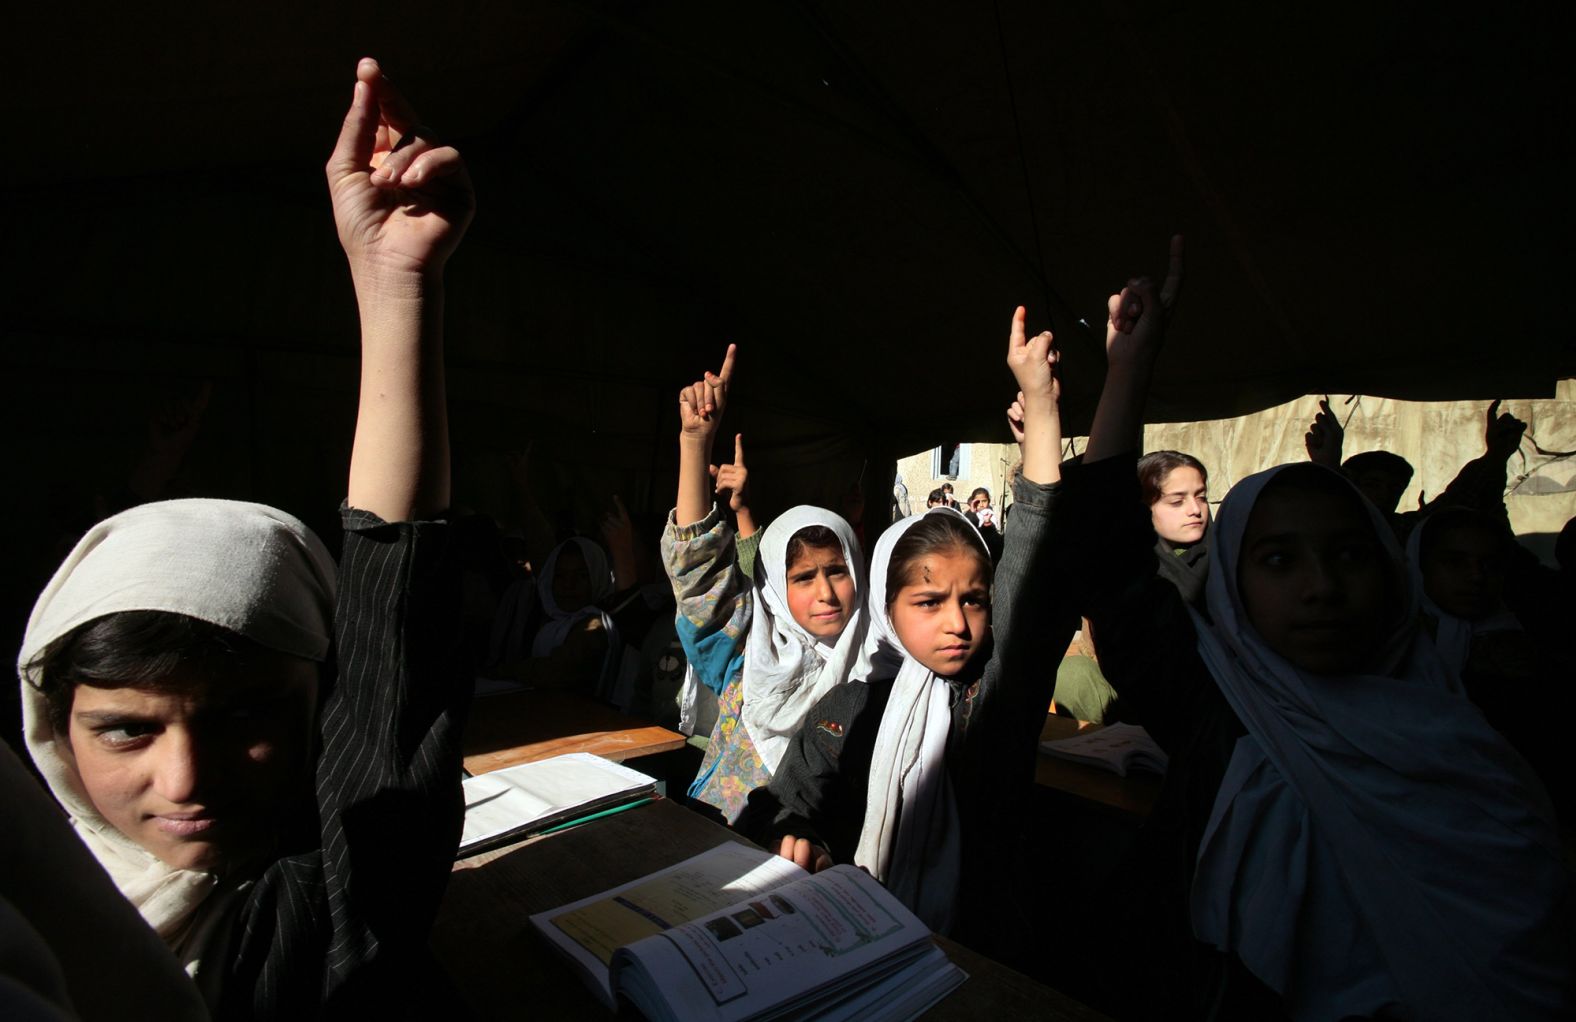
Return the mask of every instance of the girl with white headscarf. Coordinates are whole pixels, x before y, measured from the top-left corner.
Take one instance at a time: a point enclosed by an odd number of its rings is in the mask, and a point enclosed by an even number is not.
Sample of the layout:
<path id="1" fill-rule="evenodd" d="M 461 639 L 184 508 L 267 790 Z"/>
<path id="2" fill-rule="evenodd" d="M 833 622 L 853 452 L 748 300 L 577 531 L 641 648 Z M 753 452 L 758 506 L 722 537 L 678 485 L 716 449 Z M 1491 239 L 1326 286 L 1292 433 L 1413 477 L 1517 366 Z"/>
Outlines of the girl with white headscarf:
<path id="1" fill-rule="evenodd" d="M 1070 512 L 1091 560 L 1078 574 L 1092 583 L 1086 599 L 1102 642 L 1102 665 L 1133 720 L 1148 728 L 1172 758 L 1130 885 L 1133 902 L 1153 913 L 1145 920 L 1123 913 L 1119 939 L 1142 960 L 1149 939 L 1154 963 L 1123 969 L 1113 983 L 1152 1002 L 1125 1011 L 1160 1011 L 1174 1017 L 1499 1019 L 1566 1018 L 1571 1006 L 1569 882 L 1546 801 L 1529 769 L 1465 698 L 1418 624 L 1418 600 L 1386 522 L 1343 477 L 1315 465 L 1284 466 L 1244 479 L 1227 495 L 1212 531 L 1205 616 L 1186 607 L 1174 587 L 1154 577 L 1153 532 L 1137 503 L 1133 472 L 1143 399 L 1166 307 L 1143 281 L 1112 298 L 1111 365 L 1084 466 L 1067 478 Z"/>
<path id="2" fill-rule="evenodd" d="M 721 370 L 680 391 L 680 465 L 677 502 L 661 541 L 662 558 L 677 600 L 676 631 L 688 659 L 690 678 L 717 696 L 718 711 L 705 756 L 688 795 L 735 821 L 751 791 L 768 782 L 807 709 L 825 692 L 850 680 L 859 662 L 864 630 L 863 554 L 852 528 L 842 517 L 819 507 L 801 506 L 788 510 L 759 535 L 752 581 L 740 562 L 735 531 L 724 512 L 725 503 L 745 521 L 742 435 L 736 438 L 734 464 L 713 468 L 708 463 L 711 441 L 726 401 L 736 349 L 730 346 Z"/>
<path id="3" fill-rule="evenodd" d="M 1001 839 L 1032 780 L 1035 745 L 1054 684 L 1054 663 L 1073 633 L 1075 617 L 1055 605 L 1055 582 L 1046 562 L 1059 476 L 1059 431 L 1050 334 L 1026 339 L 1021 308 L 1013 318 L 1008 360 L 1026 396 L 1024 467 L 1015 485 L 1016 509 L 993 584 L 990 552 L 976 529 L 956 510 L 938 507 L 889 527 L 876 544 L 871 572 L 865 684 L 836 687 L 810 709 L 769 786 L 754 792 L 738 828 L 810 869 L 848 861 L 866 868 L 933 929 L 985 935 L 984 909 L 1000 905 Z"/>
<path id="4" fill-rule="evenodd" d="M 410 108 L 371 59 L 364 59 L 327 174 L 340 241 L 347 254 L 362 320 L 362 391 L 342 520 L 345 544 L 337 572 L 321 542 L 294 517 L 260 504 L 188 499 L 143 505 L 99 523 L 77 544 L 34 606 L 19 660 L 28 748 L 80 838 L 193 979 L 215 1017 L 401 1017 L 443 1010 L 442 988 L 427 948 L 430 927 L 452 864 L 463 816 L 458 743 L 471 688 L 459 673 L 458 575 L 446 524 L 432 521 L 449 503 L 447 421 L 442 376 L 442 271 L 475 207 L 460 154 L 420 136 Z M 127 1003 L 123 1017 L 160 1017 L 161 1005 Z"/>

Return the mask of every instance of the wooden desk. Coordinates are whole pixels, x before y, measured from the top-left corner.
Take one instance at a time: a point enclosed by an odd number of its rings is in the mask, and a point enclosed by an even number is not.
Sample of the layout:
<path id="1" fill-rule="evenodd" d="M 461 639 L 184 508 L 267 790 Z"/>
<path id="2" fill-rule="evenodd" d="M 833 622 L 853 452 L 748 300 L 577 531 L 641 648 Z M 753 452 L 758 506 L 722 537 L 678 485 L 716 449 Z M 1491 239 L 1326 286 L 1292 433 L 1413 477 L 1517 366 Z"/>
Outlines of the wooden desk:
<path id="1" fill-rule="evenodd" d="M 1091 766 L 1066 760 L 1041 752 L 1036 761 L 1036 780 L 1039 785 L 1076 797 L 1105 811 L 1142 819 L 1147 818 L 1157 800 L 1163 779 L 1157 775 L 1140 771 L 1125 777 Z M 1080 722 L 1049 713 L 1041 734 L 1041 741 L 1071 737 L 1080 732 Z M 1085 725 L 1083 730 L 1100 726 Z"/>
<path id="2" fill-rule="evenodd" d="M 474 775 L 562 754 L 586 751 L 616 761 L 677 750 L 685 746 L 684 735 L 623 714 L 584 695 L 556 690 L 533 690 L 481 697 L 474 702 L 462 744 L 465 768 Z"/>
<path id="3" fill-rule="evenodd" d="M 665 799 L 567 831 L 546 835 L 457 862 L 433 931 L 431 945 L 477 1018 L 603 1019 L 612 1017 L 553 948 L 532 929 L 527 917 L 633 880 L 730 840 L 748 843 L 735 834 Z M 1054 1022 L 1103 1022 L 1105 1017 L 1053 990 L 943 938 L 937 942 L 971 978 L 923 1017 L 939 1022 L 988 1018 L 1042 1019 Z"/>

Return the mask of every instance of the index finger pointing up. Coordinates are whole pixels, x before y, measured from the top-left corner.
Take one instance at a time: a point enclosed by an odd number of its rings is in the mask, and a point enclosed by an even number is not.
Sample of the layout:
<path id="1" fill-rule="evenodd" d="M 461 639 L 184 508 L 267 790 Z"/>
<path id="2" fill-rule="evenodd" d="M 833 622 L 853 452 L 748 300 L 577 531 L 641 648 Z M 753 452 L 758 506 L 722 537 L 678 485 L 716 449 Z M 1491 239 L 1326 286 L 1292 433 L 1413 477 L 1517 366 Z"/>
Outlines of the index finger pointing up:
<path id="1" fill-rule="evenodd" d="M 363 58 L 357 68 L 358 78 L 370 86 L 377 101 L 383 120 L 396 132 L 402 135 L 419 123 L 419 118 L 414 110 L 395 86 L 383 73 L 377 61 L 371 58 Z"/>
<path id="2" fill-rule="evenodd" d="M 742 433 L 738 433 L 735 439 L 735 458 L 734 465 L 739 466 L 744 466 L 744 454 L 742 440 Z"/>
<path id="3" fill-rule="evenodd" d="M 736 344 L 729 344 L 720 370 L 718 376 L 724 384 L 729 382 L 732 374 L 736 353 Z"/>
<path id="4" fill-rule="evenodd" d="M 358 79 L 354 87 L 352 103 L 347 113 L 329 163 L 330 180 L 342 179 L 345 175 L 366 171 L 371 165 L 378 125 L 378 115 L 370 84 Z"/>
<path id="5" fill-rule="evenodd" d="M 1012 318 L 1010 330 L 1010 345 L 1015 348 L 1022 346 L 1026 343 L 1026 308 L 1020 305 L 1016 308 Z"/>

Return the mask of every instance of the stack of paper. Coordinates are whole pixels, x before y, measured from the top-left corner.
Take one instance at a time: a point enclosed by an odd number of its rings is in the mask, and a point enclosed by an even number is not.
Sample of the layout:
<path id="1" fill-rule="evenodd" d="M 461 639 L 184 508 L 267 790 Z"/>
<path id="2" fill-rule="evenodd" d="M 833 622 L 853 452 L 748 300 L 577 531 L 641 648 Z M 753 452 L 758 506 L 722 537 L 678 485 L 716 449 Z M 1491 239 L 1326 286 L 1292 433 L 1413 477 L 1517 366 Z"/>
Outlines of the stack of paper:
<path id="1" fill-rule="evenodd" d="M 1040 750 L 1051 755 L 1102 768 L 1125 777 L 1131 769 L 1165 774 L 1169 758 L 1143 727 L 1131 724 L 1117 723 L 1085 731 L 1073 737 L 1040 742 Z"/>
<path id="2" fill-rule="evenodd" d="M 468 778 L 463 783 L 466 809 L 463 834 L 457 854 L 461 857 L 618 806 L 655 796 L 656 779 L 592 754 L 576 753 L 550 758 Z"/>

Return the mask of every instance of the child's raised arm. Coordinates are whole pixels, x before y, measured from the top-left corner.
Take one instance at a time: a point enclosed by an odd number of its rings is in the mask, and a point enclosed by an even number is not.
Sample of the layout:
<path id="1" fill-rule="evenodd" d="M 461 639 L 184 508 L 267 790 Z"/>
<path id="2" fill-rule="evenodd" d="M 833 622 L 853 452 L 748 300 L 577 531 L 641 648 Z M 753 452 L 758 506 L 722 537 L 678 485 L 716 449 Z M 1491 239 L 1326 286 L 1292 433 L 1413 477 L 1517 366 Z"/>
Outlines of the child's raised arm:
<path id="1" fill-rule="evenodd" d="M 442 271 L 475 211 L 474 193 L 464 164 L 455 148 L 437 145 L 375 61 L 367 57 L 359 63 L 352 103 L 326 170 L 339 238 L 348 258 L 360 312 L 363 345 L 360 396 L 348 488 L 349 503 L 391 522 L 431 516 L 449 504 L 449 451 L 442 353 Z"/>
<path id="2" fill-rule="evenodd" d="M 1150 278 L 1136 278 L 1109 299 L 1107 337 L 1108 370 L 1084 459 L 1087 465 L 1123 452 L 1136 450 L 1142 445 L 1143 411 L 1155 361 L 1161 348 L 1165 322 L 1174 308 L 1182 283 L 1183 236 L 1177 235 L 1171 239 L 1168 274 L 1158 293 Z"/>
<path id="3" fill-rule="evenodd" d="M 1026 309 L 1020 305 L 1015 311 L 1010 328 L 1007 362 L 1020 388 L 1018 404 L 1022 409 L 1021 441 L 1022 459 L 1021 476 L 1030 482 L 1045 485 L 1060 482 L 1061 430 L 1059 416 L 1059 385 L 1055 372 L 1058 356 L 1051 331 L 1043 331 L 1032 338 L 1025 337 Z"/>
<path id="4" fill-rule="evenodd" d="M 676 501 L 676 524 L 682 528 L 704 519 L 713 505 L 710 466 L 709 461 L 713 438 L 726 406 L 737 346 L 730 343 L 719 373 L 706 372 L 704 378 L 679 391 L 679 406 L 681 425 L 678 491 Z"/>

